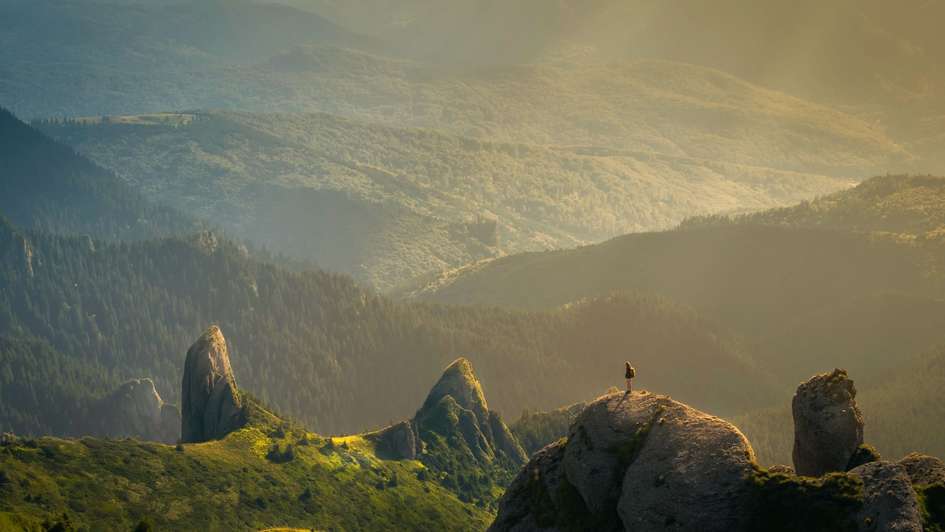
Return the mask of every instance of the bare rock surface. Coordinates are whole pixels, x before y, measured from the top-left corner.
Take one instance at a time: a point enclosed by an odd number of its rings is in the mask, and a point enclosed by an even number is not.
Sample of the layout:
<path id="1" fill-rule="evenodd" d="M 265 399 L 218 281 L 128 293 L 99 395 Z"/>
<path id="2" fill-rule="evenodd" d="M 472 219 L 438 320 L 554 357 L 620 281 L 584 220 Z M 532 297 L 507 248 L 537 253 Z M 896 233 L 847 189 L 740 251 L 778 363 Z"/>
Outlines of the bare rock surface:
<path id="1" fill-rule="evenodd" d="M 745 436 L 732 424 L 679 403 L 671 402 L 661 412 L 627 468 L 623 478 L 622 493 L 618 505 L 618 512 L 626 530 L 652 531 L 673 530 L 698 530 L 705 532 L 737 530 L 745 520 L 750 502 L 749 477 L 754 473 L 755 453 Z"/>
<path id="2" fill-rule="evenodd" d="M 192 345 L 187 354 L 182 382 L 181 429 L 181 439 L 185 444 L 218 439 L 239 428 L 246 422 L 235 379 L 231 368 L 226 340 L 218 327 L 212 326 Z"/>
<path id="3" fill-rule="evenodd" d="M 404 460 L 412 460 L 416 459 L 421 449 L 421 444 L 412 421 L 402 421 L 379 431 L 365 436 L 377 442 L 377 450 L 379 455 L 387 459 Z"/>
<path id="4" fill-rule="evenodd" d="M 815 376 L 798 387 L 792 402 L 795 431 L 793 454 L 794 468 L 798 475 L 818 477 L 830 472 L 845 471 L 851 458 L 863 442 L 863 418 L 855 401 L 856 389 L 844 370 L 837 369 L 832 372 Z"/>
<path id="5" fill-rule="evenodd" d="M 918 499 L 907 471 L 902 465 L 886 462 L 871 462 L 851 470 L 850 474 L 861 478 L 864 484 L 864 497 L 863 506 L 857 517 L 860 532 L 882 531 L 887 532 L 922 532 L 923 528 Z"/>
<path id="6" fill-rule="evenodd" d="M 175 443 L 179 437 L 180 425 L 179 411 L 176 406 L 164 402 L 156 389 L 153 381 L 149 378 L 128 380 L 114 391 L 97 402 L 91 409 L 90 432 L 95 435 L 110 437 L 132 437 L 144 440 Z"/>
<path id="7" fill-rule="evenodd" d="M 564 458 L 565 450 L 564 440 L 551 444 L 535 453 L 530 461 L 520 472 L 509 487 L 500 503 L 498 517 L 489 530 L 494 531 L 525 532 L 540 532 L 557 530 L 554 521 L 551 517 L 559 512 L 562 505 L 562 489 L 567 482 L 561 462 Z"/>

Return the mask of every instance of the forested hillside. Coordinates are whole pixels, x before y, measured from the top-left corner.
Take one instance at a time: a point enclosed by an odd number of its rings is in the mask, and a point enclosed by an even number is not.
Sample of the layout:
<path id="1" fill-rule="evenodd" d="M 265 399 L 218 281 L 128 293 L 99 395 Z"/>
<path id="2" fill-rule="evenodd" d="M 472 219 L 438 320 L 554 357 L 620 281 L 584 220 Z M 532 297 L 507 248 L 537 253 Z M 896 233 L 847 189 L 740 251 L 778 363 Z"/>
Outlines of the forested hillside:
<path id="1" fill-rule="evenodd" d="M 915 356 L 945 342 L 945 289 L 941 211 L 945 178 L 893 176 L 871 179 L 855 188 L 790 208 L 734 217 L 713 217 L 688 221 L 680 228 L 669 232 L 629 235 L 600 244 L 571 250 L 517 255 L 461 269 L 411 294 L 416 297 L 441 302 L 540 309 L 613 292 L 649 293 L 688 304 L 744 338 L 743 350 L 758 367 L 775 375 L 773 393 L 787 395 L 804 376 L 838 367 L 846 368 L 863 391 L 875 421 L 871 438 L 893 453 L 935 444 L 940 430 L 908 431 L 903 427 L 936 426 L 936 407 L 919 407 L 898 414 L 871 397 L 890 396 L 889 404 L 906 405 L 911 394 L 935 387 L 918 378 Z M 781 437 L 784 413 L 761 413 L 747 421 L 750 436 L 772 461 L 785 461 L 783 445 Z M 903 384 L 912 377 L 916 378 L 915 389 Z"/>
<path id="2" fill-rule="evenodd" d="M 0 106 L 0 211 L 20 227 L 69 234 L 83 234 L 106 239 L 139 239 L 197 230 L 198 224 L 171 208 L 152 205 L 123 180 L 78 154 L 72 148 L 54 141 L 19 120 Z"/>
<path id="3" fill-rule="evenodd" d="M 498 254 L 563 247 L 597 241 L 627 232 L 671 227 L 687 216 L 725 211 L 753 210 L 788 204 L 845 187 L 848 180 L 682 156 L 574 148 L 555 148 L 477 140 L 423 130 L 387 127 L 325 115 L 266 115 L 228 112 L 204 112 L 44 122 L 39 127 L 111 169 L 151 199 L 213 221 L 235 234 L 285 254 L 311 260 L 328 269 L 348 273 L 376 288 L 387 289 L 427 273 L 445 270 Z"/>
<path id="4" fill-rule="evenodd" d="M 767 377 L 746 359 L 737 340 L 688 309 L 653 298 L 614 298 L 587 302 L 562 311 L 537 313 L 397 303 L 358 288 L 350 278 L 321 272 L 292 273 L 251 259 L 242 248 L 206 232 L 191 238 L 115 244 L 37 234 L 22 234 L 4 223 L 0 296 L 0 331 L 13 352 L 2 360 L 3 428 L 24 432 L 74 433 L 71 412 L 85 405 L 83 397 L 110 390 L 128 378 L 153 377 L 162 398 L 177 403 L 178 378 L 187 340 L 214 322 L 229 332 L 234 370 L 243 377 L 240 385 L 321 433 L 361 430 L 410 415 L 442 366 L 463 353 L 475 364 L 494 407 L 508 417 L 528 408 L 548 408 L 582 399 L 620 380 L 624 352 L 648 367 L 640 382 L 720 412 L 738 412 L 744 405 L 764 403 Z M 735 379 L 748 384 L 728 386 Z"/>

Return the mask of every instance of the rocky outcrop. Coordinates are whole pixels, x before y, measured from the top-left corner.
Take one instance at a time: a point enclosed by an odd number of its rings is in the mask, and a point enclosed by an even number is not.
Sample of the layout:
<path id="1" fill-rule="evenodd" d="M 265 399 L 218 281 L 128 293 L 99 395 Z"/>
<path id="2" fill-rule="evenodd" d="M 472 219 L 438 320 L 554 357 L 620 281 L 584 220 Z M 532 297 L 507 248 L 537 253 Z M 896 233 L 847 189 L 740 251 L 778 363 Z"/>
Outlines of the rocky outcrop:
<path id="1" fill-rule="evenodd" d="M 230 363 L 227 345 L 222 333 L 218 327 L 212 326 L 192 345 L 187 354 L 182 382 L 181 427 L 181 442 L 192 443 L 218 439 L 243 426 L 245 422 L 245 415 Z"/>
<path id="2" fill-rule="evenodd" d="M 898 462 L 904 469 L 909 476 L 913 485 L 927 486 L 938 484 L 945 485 L 945 462 L 938 458 L 916 453 L 911 453 Z"/>
<path id="3" fill-rule="evenodd" d="M 413 421 L 421 438 L 426 433 L 435 433 L 445 437 L 459 435 L 465 445 L 479 462 L 492 462 L 500 457 L 518 466 L 527 460 L 526 453 L 498 414 L 489 410 L 480 383 L 476 377 L 469 361 L 462 357 L 448 366 L 441 377 L 433 387 Z"/>
<path id="4" fill-rule="evenodd" d="M 422 450 L 422 446 L 415 427 L 412 421 L 408 420 L 397 423 L 379 431 L 365 435 L 366 438 L 375 442 L 378 455 L 382 458 L 396 460 L 415 460 Z"/>
<path id="5" fill-rule="evenodd" d="M 864 421 L 855 401 L 856 389 L 844 370 L 837 369 L 830 373 L 818 375 L 799 386 L 792 402 L 795 431 L 793 454 L 794 468 L 798 475 L 817 477 L 833 471 L 845 471 L 851 458 L 863 442 L 863 431 Z"/>
<path id="6" fill-rule="evenodd" d="M 665 397 L 642 392 L 630 394 L 621 392 L 604 396 L 589 404 L 573 423 L 566 442 L 557 442 L 538 452 L 520 474 L 501 501 L 499 515 L 491 531 L 564 530 L 576 525 L 595 530 L 734 530 L 745 520 L 750 494 L 750 478 L 754 471 L 754 453 L 744 436 L 731 424 Z"/>
<path id="7" fill-rule="evenodd" d="M 888 462 L 871 462 L 851 470 L 850 474 L 863 480 L 864 495 L 862 507 L 856 518 L 860 532 L 875 531 L 902 532 L 922 532 L 923 527 L 918 498 L 906 469 L 901 465 Z"/>
<path id="8" fill-rule="evenodd" d="M 738 429 L 722 420 L 665 397 L 643 392 L 608 394 L 587 405 L 568 430 L 568 436 L 538 451 L 513 481 L 500 502 L 498 515 L 490 530 L 494 532 L 549 532 L 574 530 L 617 531 L 718 531 L 751 532 L 763 530 L 836 530 L 920 532 L 925 518 L 927 528 L 945 526 L 945 464 L 935 458 L 914 454 L 897 463 L 883 462 L 874 447 L 850 442 L 862 441 L 862 418 L 854 403 L 855 391 L 845 372 L 839 371 L 815 377 L 800 387 L 793 403 L 800 422 L 801 450 L 815 440 L 843 448 L 843 453 L 825 451 L 818 464 L 832 460 L 839 472 L 815 478 L 796 475 L 789 466 L 758 467 L 750 444 Z"/>
<path id="9" fill-rule="evenodd" d="M 90 411 L 89 433 L 96 436 L 113 437 L 132 437 L 145 440 L 174 443 L 178 440 L 180 432 L 180 413 L 176 406 L 164 402 L 156 389 L 152 380 L 148 378 L 131 380 L 121 385 L 118 389 L 94 404 Z"/>

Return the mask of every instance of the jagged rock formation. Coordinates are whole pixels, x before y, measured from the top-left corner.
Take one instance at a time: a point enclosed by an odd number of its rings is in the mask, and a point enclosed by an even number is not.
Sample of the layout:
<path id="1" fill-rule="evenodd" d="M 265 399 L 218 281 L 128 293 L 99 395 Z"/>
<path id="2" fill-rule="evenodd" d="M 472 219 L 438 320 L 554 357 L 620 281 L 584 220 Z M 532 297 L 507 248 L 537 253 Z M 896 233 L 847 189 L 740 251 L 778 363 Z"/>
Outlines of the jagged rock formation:
<path id="1" fill-rule="evenodd" d="M 750 494 L 748 480 L 754 472 L 754 453 L 744 436 L 731 424 L 665 397 L 642 392 L 630 394 L 621 392 L 603 396 L 587 406 L 570 428 L 567 440 L 557 442 L 538 452 L 513 483 L 502 500 L 497 520 L 491 529 L 495 531 L 560 530 L 582 525 L 595 530 L 732 530 L 744 520 Z"/>
<path id="2" fill-rule="evenodd" d="M 218 439 L 239 428 L 245 423 L 245 415 L 230 363 L 226 341 L 220 329 L 216 326 L 212 326 L 192 345 L 187 354 L 182 382 L 181 431 L 181 442 L 192 443 Z"/>
<path id="3" fill-rule="evenodd" d="M 434 433 L 444 436 L 458 433 L 478 461 L 489 462 L 502 457 L 519 466 L 527 460 L 527 455 L 507 426 L 496 413 L 489 410 L 480 384 L 474 373 L 470 362 L 464 358 L 460 358 L 447 367 L 443 374 L 431 390 L 423 405 L 414 418 L 413 422 L 421 436 L 425 433 Z"/>
<path id="4" fill-rule="evenodd" d="M 90 414 L 90 432 L 95 435 L 109 437 L 133 437 L 145 440 L 158 441 L 166 443 L 175 443 L 179 438 L 181 423 L 180 412 L 176 406 L 164 402 L 158 393 L 152 380 L 148 378 L 130 380 L 122 385 L 116 390 L 93 405 Z"/>
<path id="5" fill-rule="evenodd" d="M 862 479 L 864 487 L 864 498 L 862 507 L 856 518 L 861 531 L 923 532 L 923 524 L 917 495 L 906 469 L 901 465 L 888 462 L 872 462 L 852 469 L 849 473 Z"/>
<path id="6" fill-rule="evenodd" d="M 863 418 L 855 401 L 856 389 L 844 370 L 836 369 L 832 372 L 815 376 L 799 386 L 792 402 L 795 430 L 793 454 L 794 468 L 798 475 L 817 477 L 832 471 L 845 471 L 851 458 L 863 442 Z"/>
<path id="7" fill-rule="evenodd" d="M 378 455 L 386 459 L 403 460 L 414 460 L 422 450 L 422 444 L 412 420 L 406 420 L 392 425 L 379 431 L 364 436 L 376 442 L 376 450 Z"/>

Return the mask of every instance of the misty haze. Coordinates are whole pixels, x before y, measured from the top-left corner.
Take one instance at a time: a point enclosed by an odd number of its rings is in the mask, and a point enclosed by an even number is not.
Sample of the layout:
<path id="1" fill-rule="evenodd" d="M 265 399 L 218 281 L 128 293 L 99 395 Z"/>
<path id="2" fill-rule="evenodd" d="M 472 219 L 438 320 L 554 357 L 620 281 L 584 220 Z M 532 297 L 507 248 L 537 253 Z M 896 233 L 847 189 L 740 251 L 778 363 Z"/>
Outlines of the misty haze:
<path id="1" fill-rule="evenodd" d="M 570 532 L 945 531 L 945 161 L 945 1 L 928 0 L 0 0 L 0 531 L 375 531 Z"/>

